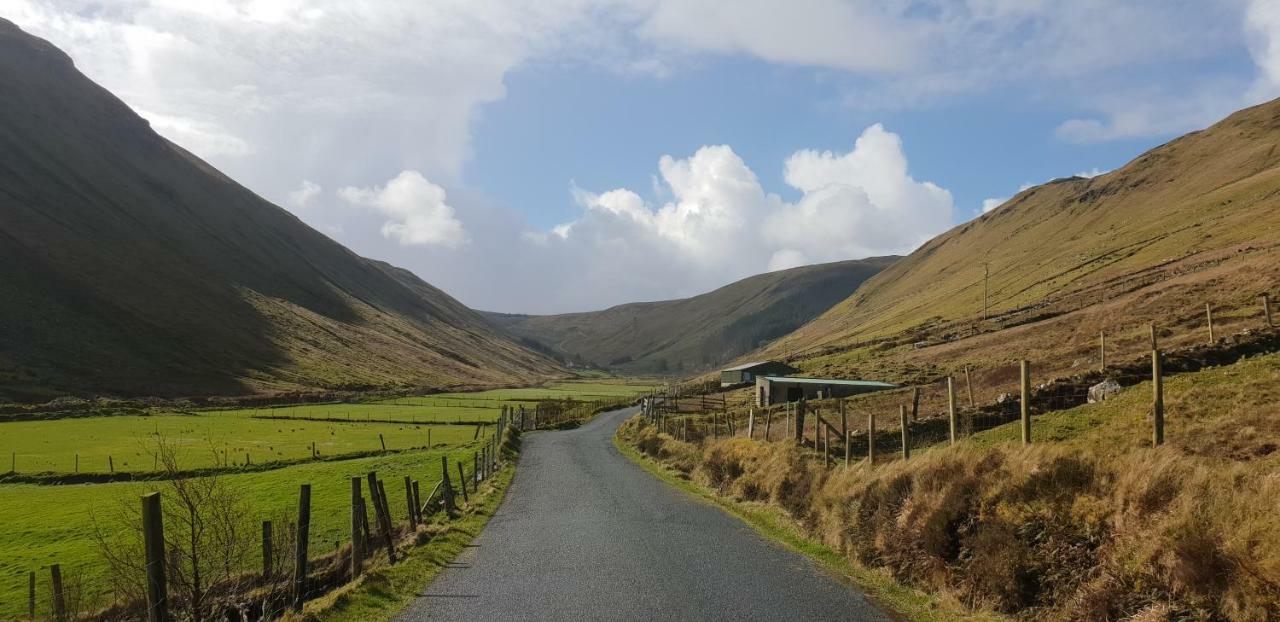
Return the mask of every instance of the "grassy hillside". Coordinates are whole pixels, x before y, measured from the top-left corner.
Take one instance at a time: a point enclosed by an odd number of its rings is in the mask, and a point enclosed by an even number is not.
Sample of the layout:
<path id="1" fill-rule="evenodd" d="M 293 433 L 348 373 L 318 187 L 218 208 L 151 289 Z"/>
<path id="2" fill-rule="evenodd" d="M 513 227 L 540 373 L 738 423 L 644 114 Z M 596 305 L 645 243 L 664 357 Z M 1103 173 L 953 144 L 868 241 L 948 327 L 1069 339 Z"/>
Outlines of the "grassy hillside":
<path id="1" fill-rule="evenodd" d="M 490 318 L 532 346 L 579 361 L 628 372 L 656 373 L 700 371 L 732 359 L 797 328 L 851 294 L 863 281 L 891 265 L 897 257 L 884 257 L 807 266 L 754 276 L 689 299 L 619 305 L 602 311 L 545 316 L 488 314 Z"/>
<path id="2" fill-rule="evenodd" d="M 1120 169 L 1092 179 L 1067 178 L 1028 189 L 995 210 L 939 236 L 868 281 L 855 294 L 791 335 L 770 345 L 764 355 L 799 354 L 799 365 L 815 373 L 896 376 L 950 372 L 968 363 L 981 367 L 1020 358 L 1031 358 L 1044 376 L 1098 364 L 1100 332 L 1108 332 L 1109 361 L 1143 357 L 1149 349 L 1148 323 L 1155 323 L 1163 346 L 1180 346 L 1205 341 L 1206 303 L 1213 305 L 1221 334 L 1260 325 L 1260 295 L 1269 292 L 1274 301 L 1280 281 L 1280 210 L 1277 202 L 1280 197 L 1280 100 L 1237 112 L 1206 130 L 1195 132 L 1147 152 Z M 985 288 L 989 307 L 984 321 L 984 267 L 990 271 Z"/>
<path id="3" fill-rule="evenodd" d="M 359 257 L 153 132 L 146 121 L 77 71 L 66 54 L 0 18 L 0 222 L 0 390 L 0 399 L 38 399 L 68 393 L 155 395 L 234 393 L 278 390 L 512 383 L 550 377 L 560 371 L 552 362 L 509 341 L 480 316 L 408 272 Z"/>

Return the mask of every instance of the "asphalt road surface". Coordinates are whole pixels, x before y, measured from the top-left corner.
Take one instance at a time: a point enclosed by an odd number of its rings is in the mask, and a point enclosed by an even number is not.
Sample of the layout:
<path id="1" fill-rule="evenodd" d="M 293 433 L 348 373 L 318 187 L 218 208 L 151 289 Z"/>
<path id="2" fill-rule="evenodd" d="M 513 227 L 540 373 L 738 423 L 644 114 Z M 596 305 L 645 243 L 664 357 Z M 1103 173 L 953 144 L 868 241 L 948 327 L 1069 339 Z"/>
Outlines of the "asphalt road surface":
<path id="1" fill-rule="evenodd" d="M 425 589 L 399 620 L 805 620 L 890 620 L 850 586 L 814 566 L 806 558 L 765 540 L 744 523 L 712 506 L 664 483 L 630 462 L 612 444 L 613 432 L 636 408 L 605 413 L 578 430 L 526 434 L 518 471 L 504 501 L 481 535 Z"/>

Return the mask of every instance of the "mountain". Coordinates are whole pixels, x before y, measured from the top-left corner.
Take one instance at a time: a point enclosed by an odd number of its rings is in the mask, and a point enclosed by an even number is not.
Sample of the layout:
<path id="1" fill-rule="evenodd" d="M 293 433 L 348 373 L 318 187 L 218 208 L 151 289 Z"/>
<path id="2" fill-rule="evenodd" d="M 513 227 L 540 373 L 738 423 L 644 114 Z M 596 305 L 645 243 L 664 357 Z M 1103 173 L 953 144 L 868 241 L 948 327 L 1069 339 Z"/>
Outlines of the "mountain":
<path id="1" fill-rule="evenodd" d="M 303 390 L 472 385 L 531 381 L 563 373 L 555 363 L 512 342 L 481 316 L 408 272 L 358 256 L 155 133 L 146 120 L 77 71 L 68 55 L 0 18 L 0 266 L 0 399 L 37 399 L 62 394 L 194 395 Z"/>
<path id="2" fill-rule="evenodd" d="M 1149 348 L 1149 323 L 1155 323 L 1164 347 L 1204 342 L 1207 304 L 1215 307 L 1221 334 L 1260 325 L 1262 293 L 1276 297 L 1280 274 L 1280 99 L 1240 111 L 1204 130 L 1193 132 L 1147 152 L 1115 171 L 1092 178 L 1070 177 L 1027 189 L 994 210 L 942 234 L 865 283 L 856 293 L 756 356 L 796 353 L 807 370 L 835 375 L 874 375 L 875 368 L 930 365 L 952 370 L 963 362 L 982 365 L 1026 357 L 1037 362 L 1043 376 L 1097 363 L 1100 334 L 1106 330 L 1114 355 L 1143 356 Z"/>
<path id="3" fill-rule="evenodd" d="M 489 318 L 519 338 L 525 345 L 575 361 L 631 373 L 676 373 L 704 370 L 755 349 L 770 340 L 785 335 L 851 294 L 862 282 L 894 263 L 897 257 L 882 257 L 801 267 L 749 277 L 705 294 L 681 300 L 624 304 L 600 311 L 541 316 L 488 313 Z"/>

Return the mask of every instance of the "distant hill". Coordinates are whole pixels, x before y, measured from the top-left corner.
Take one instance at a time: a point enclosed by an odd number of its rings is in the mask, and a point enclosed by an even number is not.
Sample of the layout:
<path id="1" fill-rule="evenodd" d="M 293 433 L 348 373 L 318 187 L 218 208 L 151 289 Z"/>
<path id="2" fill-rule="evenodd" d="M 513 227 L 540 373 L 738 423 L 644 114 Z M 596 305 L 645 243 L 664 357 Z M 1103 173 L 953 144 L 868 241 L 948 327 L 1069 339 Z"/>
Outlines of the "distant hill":
<path id="1" fill-rule="evenodd" d="M 486 313 L 491 320 L 507 329 L 528 346 L 581 363 L 632 373 L 687 373 L 704 370 L 731 360 L 795 329 L 851 294 L 863 281 L 891 265 L 897 257 L 882 257 L 801 267 L 749 277 L 705 294 L 681 300 L 624 304 L 600 311 L 541 316 Z"/>
<path id="2" fill-rule="evenodd" d="M 0 288 L 0 399 L 35 399 L 64 394 L 169 395 L 228 394 L 265 391 L 471 385 L 529 381 L 563 373 L 553 362 L 512 342 L 479 315 L 405 270 L 359 257 L 158 135 L 121 101 L 83 76 L 63 52 L 0 18 Z"/>
<path id="3" fill-rule="evenodd" d="M 1072 176 L 1027 189 L 996 209 L 939 236 L 865 283 L 858 291 L 791 335 L 773 342 L 759 357 L 791 352 L 809 372 L 893 378 L 906 366 L 954 369 L 963 362 L 981 366 L 1027 357 L 1037 362 L 1042 376 L 1097 364 L 1099 333 L 1108 331 L 1113 356 L 1142 356 L 1147 352 L 1148 324 L 1154 322 L 1166 347 L 1204 342 L 1205 304 L 1215 305 L 1222 331 L 1260 326 L 1260 294 L 1270 292 L 1274 301 L 1280 282 L 1280 104 L 1278 100 L 1237 112 L 1206 130 L 1194 132 L 1144 153 L 1120 169 L 1089 179 Z M 988 319 L 982 319 L 985 293 Z"/>

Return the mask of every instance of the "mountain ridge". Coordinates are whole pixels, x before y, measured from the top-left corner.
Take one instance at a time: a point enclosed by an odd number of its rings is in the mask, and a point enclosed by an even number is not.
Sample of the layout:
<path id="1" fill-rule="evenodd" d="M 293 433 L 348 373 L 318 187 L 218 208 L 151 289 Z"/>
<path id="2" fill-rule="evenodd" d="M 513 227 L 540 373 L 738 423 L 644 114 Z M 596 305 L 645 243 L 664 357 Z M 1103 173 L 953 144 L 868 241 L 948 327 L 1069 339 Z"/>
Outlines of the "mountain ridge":
<path id="1" fill-rule="evenodd" d="M 862 282 L 894 262 L 897 257 L 878 257 L 791 268 L 752 276 L 699 295 L 681 299 L 627 303 L 596 311 L 548 315 L 533 315 L 481 312 L 530 347 L 577 362 L 629 373 L 676 373 L 705 369 L 758 347 L 762 342 L 785 334 L 851 293 Z"/>
<path id="2" fill-rule="evenodd" d="M 13 268 L 0 275 L 0 340 L 0 396 L 29 400 L 61 394 L 171 395 L 499 384 L 533 381 L 564 374 L 555 363 L 512 342 L 484 318 L 408 272 L 355 254 L 159 135 L 123 102 L 78 72 L 68 55 L 0 18 L 0 79 L 7 87 L 0 99 L 0 261 Z"/>

